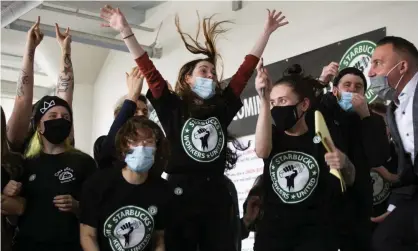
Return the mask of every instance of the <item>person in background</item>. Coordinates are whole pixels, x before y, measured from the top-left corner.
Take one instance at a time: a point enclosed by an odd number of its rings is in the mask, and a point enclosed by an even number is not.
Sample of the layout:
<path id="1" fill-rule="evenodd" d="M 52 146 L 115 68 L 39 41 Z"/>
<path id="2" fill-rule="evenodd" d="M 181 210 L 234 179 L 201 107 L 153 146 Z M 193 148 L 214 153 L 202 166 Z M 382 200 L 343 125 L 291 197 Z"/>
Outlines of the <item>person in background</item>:
<path id="1" fill-rule="evenodd" d="M 371 87 L 380 98 L 385 101 L 392 101 L 387 111 L 387 121 L 391 136 L 398 156 L 397 173 L 401 186 L 392 190 L 387 210 L 379 219 L 380 223 L 374 233 L 373 240 L 373 248 L 377 251 L 396 250 L 402 251 L 417 250 L 418 236 L 418 163 L 417 158 L 418 154 L 418 90 L 417 86 L 418 80 L 418 50 L 412 43 L 401 37 L 388 36 L 380 40 L 372 56 L 372 65 L 369 72 Z"/>
<path id="2" fill-rule="evenodd" d="M 333 143 L 325 138 L 325 142 L 332 151 L 327 153 L 322 144 L 315 143 L 315 131 L 313 126 L 305 121 L 306 114 L 315 100 L 315 91 L 312 83 L 313 79 L 304 76 L 297 72 L 293 75 L 283 77 L 273 85 L 267 72 L 260 62 L 257 68 L 257 76 L 255 82 L 256 90 L 260 96 L 260 112 L 257 123 L 255 138 L 255 149 L 257 156 L 264 159 L 263 184 L 263 216 L 257 226 L 254 250 L 258 251 L 277 250 L 288 250 L 297 251 L 307 250 L 324 251 L 328 250 L 336 251 L 338 245 L 334 217 L 338 214 L 336 205 L 341 199 L 342 195 L 340 181 L 329 172 L 332 168 L 340 171 L 347 186 L 353 186 L 356 170 L 347 156 L 336 147 L 342 143 L 333 123 L 327 123 L 332 136 Z"/>
<path id="3" fill-rule="evenodd" d="M 367 87 L 367 81 L 363 73 L 355 67 L 348 67 L 338 72 L 339 65 L 333 62 L 324 68 L 319 80 L 323 83 L 329 83 L 333 78 L 333 91 L 322 96 L 319 104 L 327 117 L 331 118 L 338 123 L 338 127 L 342 134 L 347 148 L 347 155 L 356 168 L 356 174 L 355 183 L 347 191 L 345 200 L 340 209 L 343 213 L 340 214 L 341 226 L 341 243 L 340 247 L 341 251 L 369 251 L 371 247 L 372 227 L 370 220 L 372 215 L 373 199 L 373 193 L 372 180 L 370 176 L 371 168 L 384 165 L 390 156 L 390 149 L 384 121 L 382 117 L 370 111 L 365 94 Z"/>
<path id="4" fill-rule="evenodd" d="M 130 74 L 126 73 L 126 81 L 128 89 L 128 95 L 124 96 L 122 100 L 118 101 L 114 114 L 115 119 L 110 128 L 108 135 L 99 137 L 94 144 L 94 156 L 99 168 L 101 169 L 114 166 L 121 167 L 125 164 L 119 160 L 115 145 L 115 140 L 116 134 L 126 121 L 135 115 L 138 116 L 148 116 L 148 110 L 146 98 L 141 93 L 144 79 L 137 67 L 134 67 Z"/>
<path id="5" fill-rule="evenodd" d="M 19 182 L 23 169 L 23 159 L 20 154 L 12 153 L 8 146 L 7 139 L 6 118 L 2 107 L 1 109 L 1 192 L 2 190 L 1 199 L 1 250 L 8 251 L 12 251 L 12 239 L 15 233 L 15 219 L 13 216 L 22 214 L 24 209 L 23 200 L 19 195 L 21 188 L 21 183 Z"/>
<path id="6" fill-rule="evenodd" d="M 192 39 L 187 43 L 186 38 L 192 38 L 181 30 L 178 17 L 176 17 L 176 26 L 187 49 L 193 54 L 203 54 L 207 58 L 197 59 L 189 62 L 181 67 L 175 89 L 175 93 L 169 91 L 167 84 L 139 43 L 120 10 L 106 5 L 101 11 L 101 16 L 106 22 L 103 26 L 112 28 L 120 32 L 128 48 L 148 83 L 149 89 L 147 96 L 155 110 L 170 143 L 173 159 L 167 169 L 169 176 L 169 181 L 175 188 L 176 195 L 174 205 L 175 218 L 166 230 L 166 245 L 168 249 L 179 250 L 211 250 L 223 251 L 234 250 L 233 235 L 232 230 L 228 228 L 231 216 L 231 199 L 223 176 L 226 164 L 226 142 L 227 128 L 235 115 L 242 105 L 239 97 L 251 76 L 271 34 L 279 27 L 285 25 L 281 13 L 269 12 L 264 31 L 258 40 L 254 48 L 246 58 L 226 89 L 221 90 L 216 70 L 218 54 L 215 44 L 215 38 L 226 31 L 219 26 L 226 22 L 213 22 L 212 18 L 206 18 L 203 22 L 203 29 L 206 41 L 204 45 Z"/>
<path id="7" fill-rule="evenodd" d="M 170 211 L 169 206 L 171 199 L 174 195 L 173 190 L 161 176 L 161 172 L 167 164 L 169 153 L 168 142 L 159 126 L 144 116 L 134 116 L 122 125 L 116 136 L 116 145 L 121 158 L 126 163 L 123 168 L 111 168 L 100 170 L 86 182 L 82 192 L 80 225 L 81 233 L 81 243 L 84 251 L 138 250 L 147 251 L 165 251 L 164 232 L 168 219 L 168 215 L 176 212 Z"/>
<path id="8" fill-rule="evenodd" d="M 370 173 L 372 179 L 373 191 L 373 214 L 371 220 L 374 224 L 372 225 L 374 230 L 376 228 L 381 219 L 380 215 L 384 215 L 389 204 L 389 197 L 393 186 L 397 185 L 399 181 L 399 177 L 396 173 L 397 169 L 398 159 L 393 142 L 390 136 L 389 130 L 387 127 L 387 135 L 390 142 L 390 150 L 391 156 L 383 166 L 373 168 Z M 386 124 L 386 119 L 385 115 L 387 111 L 387 107 L 384 103 L 375 102 L 371 104 L 370 103 L 369 107 L 373 112 L 379 115 L 384 119 Z"/>

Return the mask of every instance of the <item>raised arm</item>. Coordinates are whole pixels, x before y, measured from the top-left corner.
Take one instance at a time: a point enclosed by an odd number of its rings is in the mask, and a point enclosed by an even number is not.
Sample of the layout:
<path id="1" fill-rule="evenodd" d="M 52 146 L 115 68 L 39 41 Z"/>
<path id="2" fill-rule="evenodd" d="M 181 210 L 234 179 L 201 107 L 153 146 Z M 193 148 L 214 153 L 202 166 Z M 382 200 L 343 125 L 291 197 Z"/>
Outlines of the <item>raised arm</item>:
<path id="1" fill-rule="evenodd" d="M 103 142 L 100 152 L 98 155 L 98 163 L 100 168 L 109 162 L 108 158 L 114 156 L 116 150 L 115 145 L 116 134 L 119 130 L 130 118 L 134 116 L 137 107 L 136 102 L 142 90 L 143 82 L 144 78 L 139 71 L 138 67 L 134 67 L 130 74 L 126 73 L 126 81 L 128 88 L 128 94 L 124 102 L 120 111 L 113 122 L 106 138 Z"/>
<path id="2" fill-rule="evenodd" d="M 54 24 L 56 25 L 56 38 L 61 48 L 62 54 L 60 65 L 60 70 L 58 78 L 56 91 L 56 95 L 63 99 L 72 107 L 73 96 L 74 90 L 74 75 L 72 63 L 71 58 L 71 37 L 69 27 L 64 34 L 60 32 L 58 24 Z"/>
<path id="3" fill-rule="evenodd" d="M 245 59 L 244 63 L 240 67 L 237 72 L 232 78 L 229 85 L 232 89 L 237 97 L 239 97 L 244 89 L 248 81 L 252 75 L 255 68 L 258 62 L 258 60 L 262 55 L 269 39 L 271 34 L 275 31 L 280 27 L 289 24 L 285 20 L 285 16 L 282 16 L 282 12 L 278 12 L 277 14 L 275 10 L 272 11 L 268 10 L 268 14 L 264 28 L 263 32 L 257 40 L 254 46 L 250 52 Z"/>
<path id="4" fill-rule="evenodd" d="M 102 24 L 102 27 L 111 27 L 120 33 L 131 54 L 134 58 L 138 66 L 140 71 L 144 76 L 148 84 L 153 97 L 157 99 L 161 96 L 164 89 L 167 85 L 164 79 L 155 67 L 151 60 L 149 58 L 145 51 L 138 42 L 132 30 L 123 14 L 119 8 L 115 9 L 107 5 L 101 9 L 101 13 L 100 16 L 107 22 Z"/>
<path id="5" fill-rule="evenodd" d="M 255 86 L 257 91 L 260 96 L 260 113 L 258 117 L 256 128 L 255 139 L 255 149 L 256 155 L 260 158 L 266 158 L 269 156 L 272 149 L 272 121 L 270 111 L 270 105 L 269 100 L 272 84 L 267 71 L 263 66 L 263 60 L 261 59 L 257 66 L 257 74 L 255 82 Z"/>
<path id="6" fill-rule="evenodd" d="M 18 148 L 23 144 L 28 131 L 32 110 L 33 95 L 34 77 L 33 72 L 35 51 L 37 47 L 43 39 L 43 35 L 39 28 L 40 20 L 39 16 L 37 21 L 28 32 L 27 36 L 27 40 L 23 57 L 23 63 L 17 83 L 17 88 L 14 106 L 12 113 L 8 122 L 8 126 L 7 135 L 10 142 L 14 147 Z"/>

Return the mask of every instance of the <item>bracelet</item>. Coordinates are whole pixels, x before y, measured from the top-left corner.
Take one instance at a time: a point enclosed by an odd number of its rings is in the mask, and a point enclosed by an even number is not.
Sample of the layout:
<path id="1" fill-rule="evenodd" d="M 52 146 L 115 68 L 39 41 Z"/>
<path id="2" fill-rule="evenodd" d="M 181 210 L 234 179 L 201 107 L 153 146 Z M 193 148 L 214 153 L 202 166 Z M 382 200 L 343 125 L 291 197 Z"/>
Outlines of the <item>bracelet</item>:
<path id="1" fill-rule="evenodd" d="M 124 39 L 126 39 L 135 35 L 134 33 L 131 34 L 123 38 Z"/>

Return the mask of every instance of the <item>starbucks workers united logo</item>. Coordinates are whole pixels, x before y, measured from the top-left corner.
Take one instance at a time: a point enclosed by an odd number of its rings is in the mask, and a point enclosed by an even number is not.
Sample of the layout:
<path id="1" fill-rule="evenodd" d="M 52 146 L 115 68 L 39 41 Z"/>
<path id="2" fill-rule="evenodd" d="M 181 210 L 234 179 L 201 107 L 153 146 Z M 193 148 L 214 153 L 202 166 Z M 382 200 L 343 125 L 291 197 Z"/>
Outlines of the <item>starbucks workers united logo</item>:
<path id="1" fill-rule="evenodd" d="M 222 127 L 219 121 L 216 117 L 212 117 L 205 120 L 201 120 L 193 118 L 189 118 L 185 123 L 182 129 L 181 134 L 181 139 L 183 147 L 186 153 L 193 159 L 199 162 L 210 162 L 218 158 L 224 147 L 225 138 L 223 132 Z"/>
<path id="2" fill-rule="evenodd" d="M 341 60 L 339 64 L 340 66 L 339 71 L 347 67 L 354 67 L 362 71 L 365 76 L 367 80 L 367 89 L 365 95 L 367 99 L 368 103 L 372 103 L 377 97 L 370 87 L 370 80 L 368 77 L 368 73 L 370 69 L 371 65 L 371 57 L 377 45 L 373 42 L 368 40 L 364 40 L 358 42 L 353 45 L 346 51 Z"/>
<path id="3" fill-rule="evenodd" d="M 390 182 L 386 180 L 377 172 L 373 170 L 370 173 L 372 183 L 373 187 L 373 205 L 377 205 L 382 203 L 383 202 L 389 197 L 390 193 L 391 186 Z"/>
<path id="4" fill-rule="evenodd" d="M 311 195 L 315 189 L 318 183 L 320 169 L 316 160 L 311 156 L 302 152 L 292 151 L 288 151 L 277 154 L 272 158 L 269 169 L 272 182 L 272 187 L 275 192 L 284 203 L 291 204 L 295 204 L 303 201 Z"/>
<path id="5" fill-rule="evenodd" d="M 109 240 L 109 244 L 113 251 L 140 251 L 145 249 L 151 239 L 154 227 L 154 219 L 148 211 L 136 206 L 126 206 L 117 210 L 111 215 L 108 218 L 104 224 L 104 234 Z M 152 213 L 157 213 L 156 208 Z"/>

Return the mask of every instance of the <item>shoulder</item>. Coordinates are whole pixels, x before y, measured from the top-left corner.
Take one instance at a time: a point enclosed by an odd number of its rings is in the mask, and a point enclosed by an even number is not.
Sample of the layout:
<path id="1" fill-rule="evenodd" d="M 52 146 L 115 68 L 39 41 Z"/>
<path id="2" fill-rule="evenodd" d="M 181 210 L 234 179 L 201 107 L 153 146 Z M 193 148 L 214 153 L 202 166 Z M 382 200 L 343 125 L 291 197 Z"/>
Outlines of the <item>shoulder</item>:
<path id="1" fill-rule="evenodd" d="M 71 161 L 76 162 L 78 167 L 83 168 L 96 169 L 97 167 L 96 161 L 89 155 L 77 149 L 73 149 L 73 150 L 68 151 L 65 156 L 65 158 L 71 159 Z"/>

